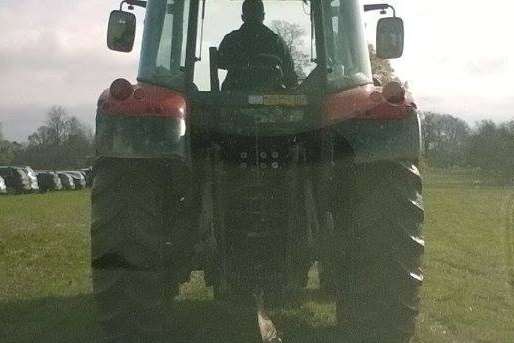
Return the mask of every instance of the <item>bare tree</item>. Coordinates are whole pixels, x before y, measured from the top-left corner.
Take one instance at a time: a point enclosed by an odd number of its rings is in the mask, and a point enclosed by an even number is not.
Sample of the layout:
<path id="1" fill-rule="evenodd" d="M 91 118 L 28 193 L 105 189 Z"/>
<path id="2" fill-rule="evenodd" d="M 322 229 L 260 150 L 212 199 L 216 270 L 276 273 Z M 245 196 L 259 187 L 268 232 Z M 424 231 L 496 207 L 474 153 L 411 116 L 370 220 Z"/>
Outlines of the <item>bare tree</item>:
<path id="1" fill-rule="evenodd" d="M 305 29 L 298 24 L 282 20 L 274 20 L 271 24 L 271 29 L 281 37 L 290 51 L 292 57 L 295 63 L 295 70 L 300 79 L 306 78 L 306 73 L 304 69 L 310 64 L 310 58 L 306 51 L 305 43 L 303 38 L 307 35 Z"/>
<path id="2" fill-rule="evenodd" d="M 47 114 L 48 118 L 46 122 L 47 132 L 49 136 L 50 141 L 54 144 L 58 146 L 62 144 L 66 138 L 67 128 L 68 114 L 66 110 L 61 106 L 53 106 Z"/>
<path id="3" fill-rule="evenodd" d="M 306 74 L 305 70 L 309 65 L 311 63 L 309 53 L 305 52 L 309 50 L 306 48 L 304 39 L 307 34 L 306 30 L 298 24 L 289 22 L 284 20 L 274 20 L 271 24 L 271 29 L 280 35 L 289 49 L 295 63 L 295 68 L 297 73 L 300 78 L 305 78 Z M 398 77 L 394 74 L 394 70 L 389 61 L 390 60 L 379 59 L 376 54 L 376 51 L 373 45 L 368 44 L 373 75 L 377 77 L 383 84 L 385 84 L 391 81 L 400 81 Z"/>
<path id="4" fill-rule="evenodd" d="M 17 163 L 31 165 L 37 168 L 65 168 L 85 166 L 93 150 L 93 137 L 90 129 L 83 124 L 78 118 L 69 115 L 67 111 L 61 106 L 53 106 L 47 114 L 48 118 L 43 126 L 41 126 L 32 134 L 28 138 L 28 146 L 17 157 Z"/>

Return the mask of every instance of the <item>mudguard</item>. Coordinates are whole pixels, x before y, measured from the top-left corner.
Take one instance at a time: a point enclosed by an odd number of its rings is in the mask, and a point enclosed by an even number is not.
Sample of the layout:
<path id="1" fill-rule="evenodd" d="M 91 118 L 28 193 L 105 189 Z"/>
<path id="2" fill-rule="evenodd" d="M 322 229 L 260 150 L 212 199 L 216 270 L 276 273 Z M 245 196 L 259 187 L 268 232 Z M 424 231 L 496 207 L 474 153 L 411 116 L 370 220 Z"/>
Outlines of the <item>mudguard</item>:
<path id="1" fill-rule="evenodd" d="M 354 154 L 355 163 L 363 163 L 374 162 L 382 160 L 399 160 L 418 161 L 422 147 L 420 121 L 416 111 L 412 111 L 406 118 L 394 120 L 371 120 L 353 119 L 342 122 L 334 126 L 332 132 L 335 136 L 337 142 L 342 139 L 350 145 Z"/>
<path id="2" fill-rule="evenodd" d="M 186 117 L 188 113 L 188 105 L 184 97 L 179 93 L 159 87 L 145 84 L 138 84 L 133 86 L 134 90 L 133 94 L 125 100 L 118 100 L 111 95 L 109 90 L 104 91 L 98 102 L 96 121 L 96 157 L 133 158 L 171 158 L 188 159 L 188 141 L 186 137 Z"/>
<path id="3" fill-rule="evenodd" d="M 108 89 L 99 98 L 96 122 L 96 152 L 98 157 L 141 158 L 177 158 L 189 160 L 190 156 L 189 140 L 186 128 L 186 120 L 190 110 L 190 106 L 182 95 L 174 91 L 146 84 L 134 85 L 134 92 L 128 99 L 121 101 L 113 98 Z M 391 104 L 381 96 L 380 89 L 369 85 L 327 96 L 320 110 L 327 115 L 320 125 L 329 128 L 336 141 L 343 141 L 351 146 L 356 162 L 361 163 L 382 160 L 418 160 L 421 150 L 420 122 L 413 99 L 408 96 L 402 104 Z M 305 132 L 307 128 L 294 127 L 292 131 Z M 316 128 L 312 123 L 307 123 L 307 127 Z"/>
<path id="4" fill-rule="evenodd" d="M 417 111 L 417 107 L 411 94 L 407 92 L 403 98 L 398 101 L 391 102 L 385 98 L 382 87 L 367 85 L 327 96 L 322 106 L 322 110 L 325 115 L 325 126 L 329 127 L 335 142 L 344 143 L 351 146 L 356 163 L 372 162 L 382 160 L 406 160 L 415 161 L 419 159 L 422 145 L 420 120 Z"/>

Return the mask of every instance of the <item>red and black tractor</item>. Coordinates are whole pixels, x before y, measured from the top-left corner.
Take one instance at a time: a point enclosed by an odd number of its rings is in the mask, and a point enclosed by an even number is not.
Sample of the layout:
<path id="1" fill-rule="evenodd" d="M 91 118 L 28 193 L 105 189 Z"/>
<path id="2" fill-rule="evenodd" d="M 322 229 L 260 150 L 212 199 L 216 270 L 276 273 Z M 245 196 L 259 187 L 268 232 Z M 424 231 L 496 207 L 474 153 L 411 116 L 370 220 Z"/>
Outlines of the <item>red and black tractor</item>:
<path id="1" fill-rule="evenodd" d="M 303 8 L 311 30 L 313 67 L 296 88 L 221 89 L 216 47 L 208 49 L 210 73 L 201 74 L 200 61 L 205 20 L 210 16 L 209 7 L 236 2 L 227 0 L 128 0 L 121 4 L 147 8 L 137 84 L 119 78 L 98 99 L 91 231 L 93 284 L 102 322 L 110 341 L 162 342 L 173 341 L 165 304 L 177 294 L 178 285 L 188 280 L 191 270 L 204 270 L 207 284 L 213 287 L 215 297 L 229 299 L 261 293 L 275 295 L 306 287 L 308 270 L 318 261 L 321 287 L 335 296 L 338 326 L 352 337 L 350 342 L 410 342 L 419 308 L 418 290 L 423 280 L 421 261 L 424 248 L 422 229 L 424 215 L 421 178 L 417 166 L 421 147 L 420 122 L 413 99 L 398 81 L 381 86 L 374 84 L 362 15 L 366 11 L 391 9 L 387 4 L 367 5 L 363 8 L 359 0 L 266 1 L 275 4 L 293 3 Z M 403 21 L 395 15 L 379 19 L 376 40 L 377 56 L 385 59 L 401 57 L 403 50 Z M 135 15 L 121 9 L 111 13 L 107 45 L 115 51 L 132 51 L 136 27 Z M 210 89 L 202 91 L 197 79 L 204 76 Z"/>

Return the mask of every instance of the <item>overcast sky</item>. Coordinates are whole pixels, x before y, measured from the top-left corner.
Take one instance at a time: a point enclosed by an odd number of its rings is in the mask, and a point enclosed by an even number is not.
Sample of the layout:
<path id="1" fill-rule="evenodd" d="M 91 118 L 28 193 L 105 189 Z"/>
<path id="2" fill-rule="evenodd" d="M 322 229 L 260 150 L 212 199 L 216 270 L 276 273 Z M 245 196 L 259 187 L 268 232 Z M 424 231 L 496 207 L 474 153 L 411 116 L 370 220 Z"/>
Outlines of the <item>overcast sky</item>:
<path id="1" fill-rule="evenodd" d="M 3 124 L 3 131 L 9 139 L 25 140 L 27 135 L 44 122 L 46 111 L 54 104 L 62 105 L 85 122 L 93 126 L 96 101 L 102 89 L 107 88 L 115 78 L 124 77 L 135 82 L 139 48 L 129 55 L 108 50 L 104 42 L 109 12 L 119 6 L 119 1 L 103 0 L 0 0 L 0 120 Z M 393 62 L 399 76 L 408 81 L 421 109 L 453 114 L 471 122 L 487 118 L 500 121 L 514 119 L 514 48 L 512 36 L 511 17 L 514 12 L 514 2 L 509 0 L 490 0 L 486 2 L 463 0 L 390 0 L 405 21 L 406 29 L 406 48 L 404 57 Z M 216 11 L 221 24 L 206 39 L 214 40 L 230 29 L 239 26 L 238 12 L 226 17 L 227 11 Z M 367 28 L 371 41 L 378 16 L 366 13 Z M 139 8 L 136 12 L 141 25 L 145 11 Z"/>

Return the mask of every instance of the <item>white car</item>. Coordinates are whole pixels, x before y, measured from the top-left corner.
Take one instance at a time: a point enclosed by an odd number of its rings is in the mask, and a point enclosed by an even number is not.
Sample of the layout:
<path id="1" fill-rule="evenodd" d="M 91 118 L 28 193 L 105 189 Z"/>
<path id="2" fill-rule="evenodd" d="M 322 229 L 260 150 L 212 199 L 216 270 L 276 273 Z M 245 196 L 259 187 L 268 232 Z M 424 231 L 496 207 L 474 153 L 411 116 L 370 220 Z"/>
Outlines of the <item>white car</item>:
<path id="1" fill-rule="evenodd" d="M 22 167 L 27 174 L 30 180 L 30 186 L 32 191 L 35 192 L 39 191 L 39 185 L 37 177 L 37 175 L 31 167 L 27 166 L 26 167 Z"/>
<path id="2" fill-rule="evenodd" d="M 71 176 L 73 180 L 75 187 L 77 190 L 86 188 L 86 180 L 84 176 L 81 172 L 75 171 L 62 171 L 65 173 Z"/>
<path id="3" fill-rule="evenodd" d="M 7 190 L 5 182 L 3 178 L 1 176 L 0 178 L 0 194 L 6 194 L 7 192 Z"/>

